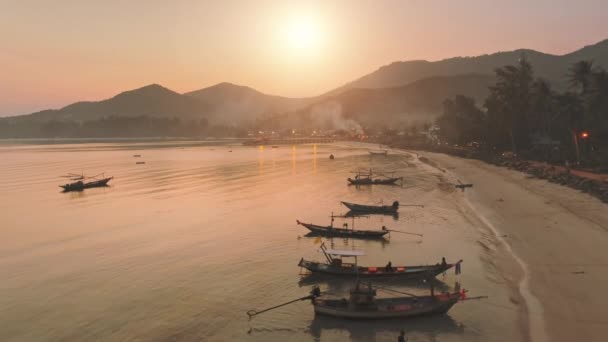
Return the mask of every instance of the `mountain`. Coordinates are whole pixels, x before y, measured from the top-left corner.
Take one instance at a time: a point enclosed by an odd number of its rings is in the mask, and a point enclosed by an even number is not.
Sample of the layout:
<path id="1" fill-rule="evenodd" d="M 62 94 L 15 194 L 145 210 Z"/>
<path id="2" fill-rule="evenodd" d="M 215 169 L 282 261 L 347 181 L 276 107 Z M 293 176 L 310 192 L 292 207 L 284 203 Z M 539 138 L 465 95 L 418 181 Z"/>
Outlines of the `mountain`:
<path id="1" fill-rule="evenodd" d="M 404 86 L 372 89 L 368 88 L 347 89 L 340 93 L 321 98 L 309 106 L 294 113 L 287 114 L 280 118 L 275 117 L 266 124 L 279 130 L 291 127 L 299 127 L 328 129 L 353 128 L 353 122 L 369 127 L 387 126 L 392 127 L 401 127 L 413 123 L 429 122 L 441 113 L 444 100 L 458 95 L 474 97 L 480 105 L 489 93 L 488 87 L 495 83 L 495 77 L 491 75 L 471 74 L 451 76 L 440 76 L 423 79 Z"/>
<path id="2" fill-rule="evenodd" d="M 593 60 L 596 65 L 608 69 L 608 39 L 568 54 L 557 56 L 530 50 L 518 50 L 474 57 L 457 57 L 434 62 L 422 61 L 395 62 L 332 91 L 317 97 L 296 99 L 265 94 L 248 87 L 225 83 L 182 94 L 155 84 L 121 93 L 109 99 L 96 102 L 78 102 L 57 110 L 47 110 L 27 115 L 4 118 L 0 118 L 0 136 L 23 137 L 35 137 L 43 132 L 48 136 L 62 136 L 66 134 L 110 134 L 116 130 L 127 136 L 134 134 L 188 134 L 192 135 L 219 134 L 223 126 L 230 134 L 251 124 L 273 127 L 320 127 L 331 121 L 333 126 L 341 126 L 344 120 L 355 120 L 365 125 L 393 125 L 416 121 L 430 121 L 441 112 L 444 99 L 458 95 L 474 97 L 480 105 L 488 93 L 488 86 L 494 83 L 494 69 L 509 64 L 514 64 L 524 54 L 534 67 L 535 74 L 551 82 L 558 91 L 567 88 L 566 76 L 571 65 L 579 60 Z M 197 122 L 197 128 L 190 124 L 193 120 Z M 167 125 L 170 129 L 162 130 Z"/>
<path id="3" fill-rule="evenodd" d="M 210 108 L 208 104 L 196 99 L 182 95 L 159 85 L 153 84 L 137 89 L 123 92 L 109 99 L 96 102 L 78 102 L 57 110 L 46 110 L 27 115 L 5 118 L 14 121 L 43 122 L 52 120 L 63 121 L 75 121 L 80 122 L 99 119 L 103 117 L 116 116 L 133 117 L 138 116 L 161 117 L 177 117 L 187 119 L 197 119 L 205 117 Z"/>
<path id="4" fill-rule="evenodd" d="M 214 122 L 225 124 L 241 124 L 245 122 L 250 122 L 262 117 L 272 114 L 293 111 L 304 107 L 314 100 L 311 98 L 289 98 L 264 94 L 249 87 L 236 85 L 229 83 L 221 83 L 210 87 L 183 94 L 185 95 L 194 98 L 210 105 L 209 114 Z"/>
<path id="5" fill-rule="evenodd" d="M 507 52 L 501 52 L 473 57 L 456 57 L 433 62 L 417 60 L 413 61 L 396 62 L 382 67 L 375 71 L 343 86 L 332 92 L 333 94 L 352 88 L 377 88 L 394 87 L 409 84 L 418 80 L 436 76 L 450 76 L 473 73 L 480 74 L 494 74 L 494 69 L 509 64 L 515 64 L 521 56 L 525 55 L 532 65 L 536 76 L 546 79 L 559 89 L 565 89 L 566 83 L 567 71 L 572 64 L 581 60 L 593 60 L 595 65 L 608 68 L 608 39 L 598 43 L 561 56 L 542 53 L 533 50 L 523 49 Z"/>

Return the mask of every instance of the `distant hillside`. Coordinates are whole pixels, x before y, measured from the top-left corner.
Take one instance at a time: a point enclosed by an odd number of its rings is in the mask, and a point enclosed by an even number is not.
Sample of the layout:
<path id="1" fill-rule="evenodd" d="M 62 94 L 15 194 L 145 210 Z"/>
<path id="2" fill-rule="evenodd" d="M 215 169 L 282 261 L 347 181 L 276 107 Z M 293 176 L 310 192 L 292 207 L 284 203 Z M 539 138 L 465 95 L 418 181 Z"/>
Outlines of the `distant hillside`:
<path id="1" fill-rule="evenodd" d="M 197 119 L 204 118 L 209 111 L 209 105 L 196 99 L 182 95 L 156 84 L 121 93 L 109 99 L 96 102 L 78 102 L 57 110 L 46 110 L 27 115 L 5 118 L 10 121 L 14 120 L 36 122 L 45 122 L 50 120 L 65 121 L 75 121 L 80 122 L 99 119 L 103 117 L 115 116 L 128 117 L 142 116 L 157 117 L 178 117 L 186 119 Z"/>
<path id="2" fill-rule="evenodd" d="M 122 134 L 129 136 L 188 134 L 192 136 L 242 133 L 251 123 L 269 127 L 323 127 L 329 122 L 334 126 L 341 126 L 345 120 L 357 121 L 364 125 L 399 125 L 414 121 L 430 121 L 440 113 L 444 99 L 458 95 L 474 97 L 480 105 L 488 93 L 488 86 L 494 83 L 494 69 L 509 64 L 514 64 L 524 53 L 534 67 L 535 74 L 548 80 L 559 90 L 567 88 L 566 76 L 571 64 L 581 60 L 593 60 L 596 65 L 608 69 L 608 39 L 562 56 L 550 55 L 531 50 L 518 50 L 474 57 L 458 57 L 435 62 L 421 61 L 395 62 L 344 86 L 317 97 L 296 99 L 264 94 L 251 88 L 225 83 L 187 93 L 180 94 L 156 84 L 121 93 L 109 99 L 95 102 L 78 102 L 57 110 L 47 110 L 27 115 L 0 118 L 0 137 L 47 137 L 85 135 L 104 136 Z"/>
<path id="3" fill-rule="evenodd" d="M 272 114 L 293 111 L 304 107 L 312 102 L 313 98 L 289 98 L 264 94 L 258 91 L 248 87 L 236 85 L 229 83 L 221 83 L 217 85 L 183 94 L 209 104 L 209 113 L 210 117 L 214 122 L 233 125 L 254 121 L 258 118 Z"/>
<path id="4" fill-rule="evenodd" d="M 470 74 L 466 75 L 433 77 L 417 81 L 405 86 L 376 89 L 350 89 L 336 95 L 324 97 L 313 104 L 295 113 L 288 114 L 282 119 L 274 119 L 274 128 L 282 121 L 280 127 L 285 128 L 286 126 L 316 128 L 340 128 L 342 120 L 349 120 L 357 122 L 364 126 L 400 126 L 415 122 L 429 122 L 441 113 L 443 101 L 456 95 L 466 95 L 474 98 L 481 104 L 488 94 L 488 86 L 495 84 L 495 77 L 490 75 Z M 327 127 L 329 123 L 335 127 Z"/>
<path id="5" fill-rule="evenodd" d="M 473 73 L 480 74 L 494 74 L 494 69 L 509 64 L 515 64 L 523 53 L 529 60 L 534 68 L 536 76 L 544 78 L 560 89 L 566 88 L 566 77 L 567 71 L 572 63 L 582 60 L 593 60 L 596 65 L 608 68 L 608 39 L 598 43 L 562 56 L 551 55 L 531 50 L 524 49 L 507 52 L 500 52 L 492 54 L 473 57 L 457 57 L 434 62 L 422 61 L 414 61 L 396 62 L 382 67 L 376 71 L 362 77 L 330 93 L 336 93 L 352 88 L 377 88 L 394 87 L 409 84 L 418 80 L 436 76 L 449 76 Z"/>

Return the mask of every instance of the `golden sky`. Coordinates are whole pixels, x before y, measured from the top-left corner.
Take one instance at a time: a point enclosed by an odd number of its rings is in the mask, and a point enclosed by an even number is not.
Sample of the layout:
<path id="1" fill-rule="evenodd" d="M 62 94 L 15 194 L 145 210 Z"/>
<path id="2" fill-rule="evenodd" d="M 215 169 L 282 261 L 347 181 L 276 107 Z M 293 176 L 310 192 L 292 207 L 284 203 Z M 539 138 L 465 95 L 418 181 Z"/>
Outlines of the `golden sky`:
<path id="1" fill-rule="evenodd" d="M 221 82 L 229 82 L 249 86 L 266 93 L 294 97 L 314 96 L 330 90 L 394 61 L 418 59 L 434 60 L 456 56 L 467 56 L 526 47 L 550 53 L 563 54 L 608 37 L 608 25 L 605 19 L 608 12 L 608 0 L 533 0 L 492 1 L 488 0 L 419 0 L 383 1 L 351 0 L 303 1 L 245 0 L 181 1 L 131 0 L 127 1 L 45 0 L 0 0 L 0 115 L 22 114 L 46 108 L 58 108 L 79 100 L 98 100 L 112 96 L 119 92 L 153 83 L 158 83 L 179 92 L 195 90 Z"/>

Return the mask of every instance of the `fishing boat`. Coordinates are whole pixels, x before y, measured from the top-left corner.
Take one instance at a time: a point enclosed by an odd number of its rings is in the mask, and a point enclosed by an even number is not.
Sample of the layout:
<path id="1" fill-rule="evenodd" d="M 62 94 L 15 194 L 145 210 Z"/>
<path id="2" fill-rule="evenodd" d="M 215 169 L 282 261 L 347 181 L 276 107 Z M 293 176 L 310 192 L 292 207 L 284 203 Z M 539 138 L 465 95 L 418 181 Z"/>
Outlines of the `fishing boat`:
<path id="1" fill-rule="evenodd" d="M 371 285 L 363 286 L 358 282 L 353 290 L 351 290 L 349 298 L 334 299 L 321 297 L 319 289 L 314 287 L 311 296 L 311 300 L 315 314 L 350 319 L 366 319 L 370 320 L 400 318 L 409 318 L 421 316 L 447 313 L 459 300 L 464 299 L 464 292 L 448 292 L 435 295 L 432 291 L 432 295 L 419 296 L 376 298 L 377 292 Z"/>
<path id="2" fill-rule="evenodd" d="M 392 214 L 397 213 L 399 206 L 399 201 L 394 201 L 392 205 L 388 206 L 389 205 L 368 205 L 358 204 L 347 202 L 342 201 L 341 203 L 353 212 L 368 213 L 377 213 Z"/>
<path id="3" fill-rule="evenodd" d="M 345 237 L 367 239 L 382 238 L 390 232 L 384 225 L 382 230 L 357 230 L 348 228 L 347 224 L 344 225 L 344 228 L 333 227 L 333 216 L 332 219 L 332 224 L 329 226 L 323 226 L 317 225 L 310 223 L 303 223 L 298 220 L 296 221 L 298 225 L 301 225 L 308 229 L 315 235 L 333 237 Z"/>
<path id="4" fill-rule="evenodd" d="M 393 297 L 377 298 L 377 291 L 370 283 L 366 286 L 357 282 L 355 286 L 351 291 L 349 298 L 331 298 L 323 295 L 318 286 L 314 286 L 309 295 L 285 303 L 261 310 L 250 310 L 246 313 L 251 318 L 265 312 L 300 301 L 311 300 L 316 315 L 350 319 L 375 320 L 381 319 L 410 318 L 421 316 L 445 314 L 459 301 L 487 298 L 483 296 L 467 298 L 465 289 L 460 290 L 459 285 L 452 291 L 435 294 L 432 282 L 430 295 L 419 296 L 386 288 L 378 288 L 387 292 L 405 295 L 400 297 Z"/>
<path id="5" fill-rule="evenodd" d="M 320 262 L 304 260 L 303 258 L 299 261 L 298 266 L 307 270 L 312 274 L 318 274 L 355 277 L 381 278 L 392 277 L 411 280 L 414 279 L 426 279 L 433 278 L 440 274 L 445 272 L 455 266 L 458 274 L 460 269 L 461 260 L 453 264 L 446 263 L 444 257 L 440 263 L 433 265 L 399 266 L 393 266 L 391 262 L 384 266 L 359 266 L 357 262 L 357 257 L 364 255 L 364 252 L 359 250 L 347 250 L 327 249 L 323 243 L 320 248 L 326 259 L 326 262 Z M 355 262 L 344 262 L 343 258 L 353 258 Z"/>
<path id="6" fill-rule="evenodd" d="M 99 175 L 91 177 L 86 177 L 83 175 L 72 174 L 68 174 L 65 178 L 70 178 L 73 182 L 62 185 L 59 186 L 64 189 L 64 192 L 77 191 L 81 191 L 88 188 L 101 187 L 108 186 L 108 182 L 114 178 L 112 177 L 104 177 L 102 173 L 99 179 Z"/>
<path id="7" fill-rule="evenodd" d="M 379 174 L 378 177 L 375 177 L 375 173 L 370 170 L 369 172 L 365 172 L 357 171 L 354 178 L 346 178 L 350 185 L 393 185 L 399 180 L 403 181 L 403 177 L 394 177 L 394 172 L 390 172 L 391 176 L 386 176 L 383 174 Z"/>

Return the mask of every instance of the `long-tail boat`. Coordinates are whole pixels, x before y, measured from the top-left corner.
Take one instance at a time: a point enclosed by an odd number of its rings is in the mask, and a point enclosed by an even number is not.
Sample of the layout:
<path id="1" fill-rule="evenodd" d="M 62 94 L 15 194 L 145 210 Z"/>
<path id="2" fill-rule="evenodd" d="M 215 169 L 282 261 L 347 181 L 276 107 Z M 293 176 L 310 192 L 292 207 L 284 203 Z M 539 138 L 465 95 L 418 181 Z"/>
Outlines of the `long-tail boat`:
<path id="1" fill-rule="evenodd" d="M 358 204 L 347 202 L 342 201 L 341 203 L 349 209 L 354 212 L 365 213 L 372 213 L 393 214 L 398 212 L 399 206 L 399 201 L 394 201 L 392 205 L 368 205 Z"/>
<path id="2" fill-rule="evenodd" d="M 445 272 L 455 266 L 458 274 L 462 260 L 452 264 L 446 263 L 444 257 L 440 263 L 433 265 L 401 266 L 393 266 L 390 262 L 385 266 L 374 266 L 366 267 L 357 265 L 357 257 L 365 255 L 363 251 L 355 250 L 345 250 L 327 249 L 323 243 L 320 248 L 326 259 L 326 262 L 320 262 L 304 260 L 303 258 L 299 261 L 298 266 L 306 269 L 313 274 L 320 274 L 341 276 L 377 278 L 393 277 L 397 277 L 401 279 L 426 279 L 433 278 L 440 274 Z M 354 263 L 342 261 L 347 257 L 354 258 Z"/>
<path id="3" fill-rule="evenodd" d="M 382 230 L 361 230 L 349 229 L 346 224 L 344 228 L 333 227 L 333 217 L 331 226 L 321 226 L 310 223 L 304 223 L 296 220 L 297 224 L 303 226 L 309 230 L 315 235 L 333 237 L 344 237 L 357 238 L 368 239 L 381 238 L 390 232 L 384 226 Z"/>
<path id="4" fill-rule="evenodd" d="M 311 301 L 314 307 L 315 314 L 351 319 L 374 319 L 408 318 L 426 315 L 441 314 L 445 313 L 462 298 L 464 293 L 460 292 L 449 292 L 437 295 L 417 296 L 376 298 L 377 294 L 376 289 L 372 288 L 371 283 L 367 286 L 361 286 L 358 282 L 356 287 L 351 290 L 349 298 L 335 299 L 324 298 L 320 295 L 314 296 L 320 292 L 313 289 Z"/>
<path id="5" fill-rule="evenodd" d="M 351 185 L 394 185 L 397 181 L 401 180 L 403 183 L 403 177 L 394 177 L 394 172 L 390 172 L 391 176 L 386 176 L 383 174 L 379 174 L 379 177 L 374 177 L 375 173 L 371 170 L 369 172 L 357 171 L 353 173 L 357 173 L 354 178 L 347 178 L 348 183 Z"/>
<path id="6" fill-rule="evenodd" d="M 431 294 L 420 296 L 383 288 L 381 289 L 405 295 L 401 297 L 376 298 L 378 292 L 371 285 L 365 286 L 357 282 L 355 288 L 351 290 L 349 298 L 330 298 L 322 295 L 319 287 L 315 286 L 311 291 L 310 295 L 262 310 L 249 310 L 247 313 L 250 318 L 262 313 L 296 302 L 310 299 L 316 315 L 352 319 L 363 319 L 370 320 L 400 318 L 410 318 L 419 316 L 445 314 L 459 301 L 486 298 L 486 296 L 467 298 L 465 290 L 457 288 L 453 291 L 435 294 L 431 284 Z"/>
<path id="7" fill-rule="evenodd" d="M 85 177 L 84 175 L 70 174 L 65 177 L 70 178 L 73 182 L 62 185 L 60 185 L 64 192 L 77 191 L 81 191 L 88 188 L 99 187 L 103 187 L 107 186 L 108 182 L 114 178 L 112 177 L 105 177 L 101 174 L 102 178 L 97 178 L 101 175 L 90 177 Z"/>

